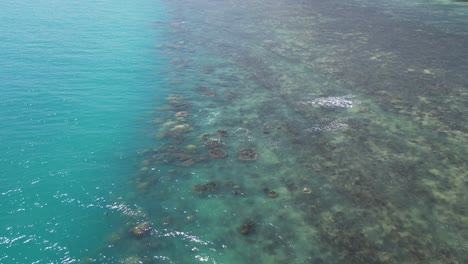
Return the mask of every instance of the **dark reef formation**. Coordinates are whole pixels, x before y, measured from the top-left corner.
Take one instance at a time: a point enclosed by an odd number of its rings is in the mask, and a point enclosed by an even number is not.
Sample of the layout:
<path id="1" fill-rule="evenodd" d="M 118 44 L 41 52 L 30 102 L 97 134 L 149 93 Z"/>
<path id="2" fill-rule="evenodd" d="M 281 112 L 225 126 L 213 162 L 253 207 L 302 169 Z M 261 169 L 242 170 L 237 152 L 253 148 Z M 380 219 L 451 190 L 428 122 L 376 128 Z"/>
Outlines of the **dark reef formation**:
<path id="1" fill-rule="evenodd" d="M 239 150 L 237 154 L 238 155 L 238 159 L 244 161 L 252 161 L 256 160 L 258 155 L 255 149 L 253 148 L 245 148 L 240 150 Z"/>
<path id="2" fill-rule="evenodd" d="M 209 156 L 213 158 L 221 158 L 226 157 L 227 154 L 223 149 L 219 148 L 211 148 L 213 149 L 209 149 L 208 152 Z"/>
<path id="3" fill-rule="evenodd" d="M 247 235 L 251 234 L 255 231 L 256 227 L 256 222 L 252 220 L 246 220 L 241 226 L 239 232 L 243 235 Z"/>

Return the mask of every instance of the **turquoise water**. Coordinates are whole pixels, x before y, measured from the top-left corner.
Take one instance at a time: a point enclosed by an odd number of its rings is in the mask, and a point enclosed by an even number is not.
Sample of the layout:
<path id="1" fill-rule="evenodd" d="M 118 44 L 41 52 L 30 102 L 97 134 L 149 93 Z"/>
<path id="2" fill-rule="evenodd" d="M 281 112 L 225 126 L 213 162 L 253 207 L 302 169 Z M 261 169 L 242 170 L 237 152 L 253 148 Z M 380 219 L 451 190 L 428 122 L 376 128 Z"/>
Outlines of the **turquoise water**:
<path id="1" fill-rule="evenodd" d="M 108 206 L 122 201 L 123 197 L 128 196 L 128 179 L 134 172 L 133 165 L 137 149 L 148 144 L 148 120 L 157 103 L 158 95 L 165 93 L 164 81 L 165 57 L 156 53 L 153 46 L 165 38 L 164 29 L 153 24 L 154 20 L 167 18 L 164 6 L 152 1 L 127 2 L 123 1 L 37 1 L 33 3 L 7 1 L 0 4 L 0 15 L 2 23 L 0 61 L 1 96 L 0 103 L 1 112 L 0 155 L 1 178 L 0 263 L 74 263 L 81 258 L 93 256 L 103 244 L 104 238 L 117 224 L 116 220 L 103 216 Z"/>
<path id="2" fill-rule="evenodd" d="M 63 2 L 47 0 L 30 4 L 0 3 L 0 94 L 0 263 L 400 263 L 468 263 L 467 151 L 468 81 L 468 4 L 445 1 L 284 1 L 280 0 L 224 1 L 97 1 Z"/>

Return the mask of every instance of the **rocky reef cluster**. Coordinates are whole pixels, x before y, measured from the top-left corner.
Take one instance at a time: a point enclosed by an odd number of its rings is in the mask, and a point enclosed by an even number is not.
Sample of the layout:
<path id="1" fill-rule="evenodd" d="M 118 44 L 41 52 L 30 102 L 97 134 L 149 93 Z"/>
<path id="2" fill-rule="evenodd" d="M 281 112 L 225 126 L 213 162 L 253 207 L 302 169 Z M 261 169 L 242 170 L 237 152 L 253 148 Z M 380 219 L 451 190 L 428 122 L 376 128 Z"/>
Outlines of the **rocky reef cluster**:
<path id="1" fill-rule="evenodd" d="M 402 263 L 467 263 L 466 245 L 468 237 L 466 159 L 466 90 L 461 71 L 455 69 L 450 73 L 413 54 L 427 58 L 447 56 L 428 49 L 443 43 L 424 32 L 411 32 L 395 20 L 390 27 L 381 18 L 340 2 L 341 10 L 329 9 L 325 2 L 314 2 L 315 11 L 304 7 L 304 2 L 253 1 L 246 2 L 234 1 L 235 5 L 220 1 L 176 1 L 180 6 L 175 17 L 180 19 L 170 25 L 175 40 L 157 49 L 176 58 L 170 76 L 174 87 L 165 99 L 166 105 L 157 109 L 151 133 L 155 140 L 154 146 L 140 151 L 136 174 L 132 181 L 145 208 L 146 215 L 135 217 L 113 243 L 128 249 L 123 263 L 153 262 L 147 257 L 154 253 L 169 254 L 171 248 L 189 245 L 199 251 L 185 253 L 190 257 L 201 256 L 214 261 L 221 256 L 239 263 Z M 383 32 L 375 31 L 378 26 L 399 29 L 398 35 L 405 39 L 406 51 L 396 50 L 385 42 Z M 200 8 L 205 10 L 203 19 L 192 24 L 182 22 Z M 339 23 L 327 18 L 337 16 L 341 19 L 361 18 L 362 23 Z M 411 42 L 414 33 L 427 42 Z M 212 28 L 225 28 L 221 37 Z M 366 25 L 370 18 L 376 27 Z M 279 14 L 272 20 L 271 13 Z"/>

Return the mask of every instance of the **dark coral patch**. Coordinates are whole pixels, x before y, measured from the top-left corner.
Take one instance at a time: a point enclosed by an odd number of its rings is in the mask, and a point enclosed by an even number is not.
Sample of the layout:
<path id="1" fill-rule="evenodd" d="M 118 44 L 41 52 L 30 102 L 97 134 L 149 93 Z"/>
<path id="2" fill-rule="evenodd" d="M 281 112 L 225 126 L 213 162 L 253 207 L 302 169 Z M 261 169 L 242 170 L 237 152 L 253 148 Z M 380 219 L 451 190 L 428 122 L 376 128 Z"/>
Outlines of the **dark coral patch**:
<path id="1" fill-rule="evenodd" d="M 208 152 L 209 156 L 213 158 L 222 158 L 226 156 L 227 155 L 225 151 L 223 149 L 219 148 L 212 148 L 214 149 L 209 149 Z"/>
<path id="2" fill-rule="evenodd" d="M 241 234 L 244 235 L 248 235 L 254 232 L 255 230 L 256 225 L 255 221 L 251 220 L 246 220 L 242 225 L 240 229 Z"/>
<path id="3" fill-rule="evenodd" d="M 228 132 L 225 130 L 217 130 L 217 134 L 222 137 L 223 137 L 227 136 Z"/>
<path id="4" fill-rule="evenodd" d="M 214 182 L 209 182 L 205 184 L 198 184 L 194 185 L 193 189 L 196 193 L 200 194 L 204 194 L 211 193 L 217 190 L 218 184 Z"/>
<path id="5" fill-rule="evenodd" d="M 239 160 L 246 161 L 252 161 L 257 159 L 258 155 L 255 149 L 253 148 L 246 148 L 238 151 L 237 155 L 238 155 Z"/>

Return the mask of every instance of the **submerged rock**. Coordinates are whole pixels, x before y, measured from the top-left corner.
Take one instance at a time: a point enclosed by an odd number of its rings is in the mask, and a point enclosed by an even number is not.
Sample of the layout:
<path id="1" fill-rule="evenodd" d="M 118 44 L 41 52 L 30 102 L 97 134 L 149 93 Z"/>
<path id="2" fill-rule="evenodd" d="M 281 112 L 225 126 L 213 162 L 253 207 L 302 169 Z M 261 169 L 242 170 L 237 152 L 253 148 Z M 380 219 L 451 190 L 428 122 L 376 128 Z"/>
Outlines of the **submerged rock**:
<path id="1" fill-rule="evenodd" d="M 226 156 L 227 155 L 225 151 L 223 149 L 219 148 L 212 148 L 214 149 L 209 149 L 208 152 L 209 156 L 213 158 L 222 158 Z"/>
<path id="2" fill-rule="evenodd" d="M 164 123 L 163 126 L 166 127 L 173 126 L 177 124 L 177 122 L 175 121 L 168 121 Z"/>
<path id="3" fill-rule="evenodd" d="M 180 152 L 176 154 L 178 160 L 178 164 L 186 167 L 191 166 L 196 163 L 193 156 L 186 152 Z"/>
<path id="4" fill-rule="evenodd" d="M 276 198 L 278 196 L 278 192 L 274 190 L 270 190 L 269 188 L 264 188 L 263 190 L 265 194 L 272 198 Z"/>
<path id="5" fill-rule="evenodd" d="M 256 225 L 255 221 L 251 220 L 246 220 L 242 225 L 240 229 L 241 234 L 244 235 L 248 235 L 254 232 L 255 231 Z"/>
<path id="6" fill-rule="evenodd" d="M 175 116 L 177 118 L 183 117 L 187 117 L 188 115 L 188 111 L 180 111 L 176 113 Z"/>
<path id="7" fill-rule="evenodd" d="M 211 193 L 215 191 L 217 189 L 218 185 L 217 183 L 213 182 L 209 182 L 205 184 L 198 184 L 194 185 L 193 190 L 197 193 L 202 194 Z"/>
<path id="8" fill-rule="evenodd" d="M 190 125 L 186 124 L 179 124 L 181 125 L 176 125 L 170 129 L 171 132 L 180 133 L 181 133 L 185 132 L 191 129 Z"/>
<path id="9" fill-rule="evenodd" d="M 186 146 L 185 149 L 189 151 L 192 151 L 196 149 L 196 145 L 192 144 L 190 144 Z"/>
<path id="10" fill-rule="evenodd" d="M 209 134 L 207 133 L 204 133 L 200 134 L 197 138 L 202 141 L 206 141 L 209 137 Z"/>
<path id="11" fill-rule="evenodd" d="M 151 223 L 149 222 L 143 222 L 139 224 L 130 229 L 130 232 L 134 237 L 139 238 L 140 238 L 149 234 L 152 229 Z"/>
<path id="12" fill-rule="evenodd" d="M 272 190 L 268 192 L 268 196 L 272 198 L 274 198 L 278 196 L 278 193 L 276 191 Z"/>
<path id="13" fill-rule="evenodd" d="M 223 137 L 227 136 L 228 132 L 225 130 L 217 130 L 217 134 L 222 137 Z"/>
<path id="14" fill-rule="evenodd" d="M 246 148 L 238 151 L 238 156 L 239 160 L 246 161 L 252 161 L 257 159 L 258 155 L 255 149 L 253 148 Z"/>
<path id="15" fill-rule="evenodd" d="M 269 197 L 274 198 L 278 196 L 278 193 L 276 191 L 272 190 L 270 190 L 267 194 Z"/>
<path id="16" fill-rule="evenodd" d="M 205 146 L 208 148 L 219 148 L 224 146 L 226 145 L 222 143 L 219 139 L 215 138 L 208 138 L 205 143 Z"/>

